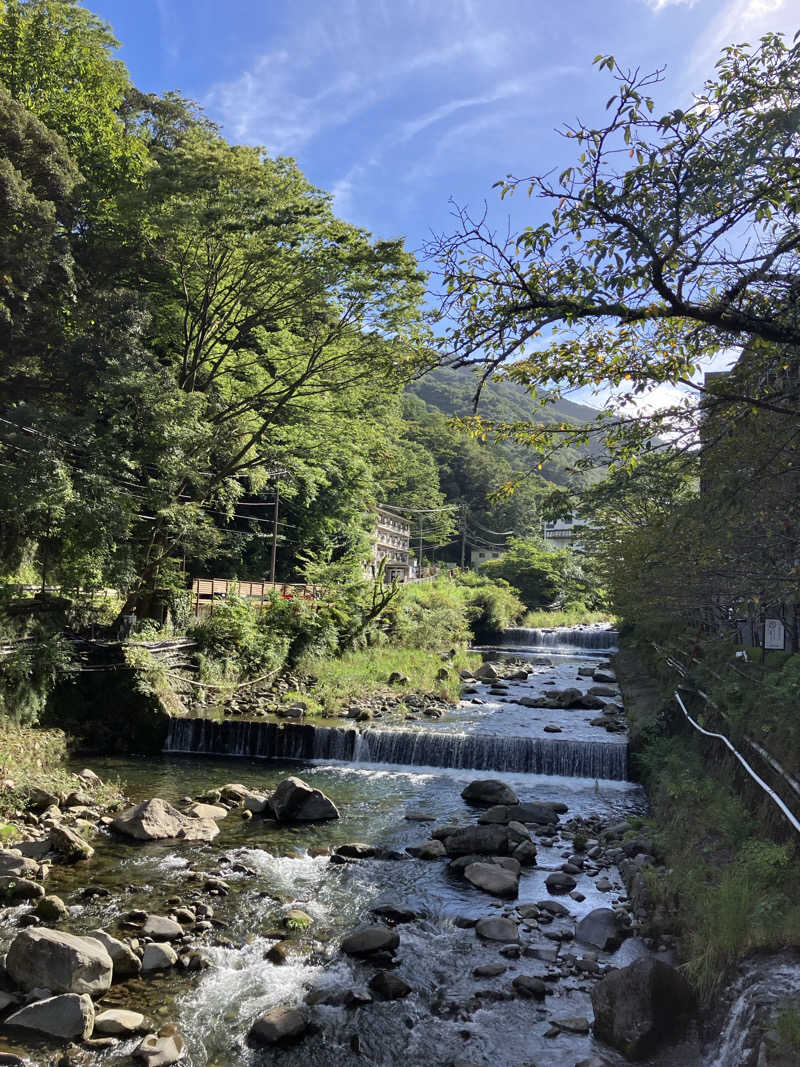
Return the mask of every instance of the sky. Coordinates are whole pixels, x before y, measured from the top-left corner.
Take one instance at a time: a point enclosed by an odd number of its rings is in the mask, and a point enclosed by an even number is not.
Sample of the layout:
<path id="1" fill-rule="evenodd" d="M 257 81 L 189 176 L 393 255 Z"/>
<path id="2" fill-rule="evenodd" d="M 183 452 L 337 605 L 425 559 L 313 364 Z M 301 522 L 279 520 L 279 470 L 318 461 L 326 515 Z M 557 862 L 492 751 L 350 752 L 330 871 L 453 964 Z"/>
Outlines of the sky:
<path id="1" fill-rule="evenodd" d="M 608 73 L 599 73 L 591 62 L 597 54 L 613 54 L 622 65 L 647 72 L 665 66 L 664 82 L 655 91 L 658 110 L 687 104 L 712 71 L 723 45 L 757 40 L 767 30 L 781 30 L 792 36 L 800 26 L 799 0 L 304 0 L 90 0 L 84 5 L 109 22 L 122 45 L 120 53 L 140 90 L 155 92 L 176 89 L 199 103 L 231 142 L 263 145 L 270 154 L 293 156 L 311 182 L 332 194 L 338 215 L 384 238 L 405 237 L 408 249 L 419 252 L 432 234 L 450 231 L 452 202 L 482 212 L 484 203 L 495 226 L 526 224 L 534 207 L 524 198 L 500 202 L 492 184 L 510 173 L 520 177 L 566 165 L 573 146 L 556 132 L 565 121 L 600 119 L 613 88 Z"/>

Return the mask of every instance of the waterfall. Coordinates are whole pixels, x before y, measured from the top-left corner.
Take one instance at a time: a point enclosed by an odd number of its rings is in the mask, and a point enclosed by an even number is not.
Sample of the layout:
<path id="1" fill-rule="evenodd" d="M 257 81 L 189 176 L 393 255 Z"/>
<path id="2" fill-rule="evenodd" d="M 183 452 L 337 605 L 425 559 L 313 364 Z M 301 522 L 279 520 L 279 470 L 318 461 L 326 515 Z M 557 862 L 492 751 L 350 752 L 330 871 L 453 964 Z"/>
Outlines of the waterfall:
<path id="1" fill-rule="evenodd" d="M 176 718 L 171 721 L 164 752 L 173 753 L 255 757 L 291 760 L 323 760 L 528 773 L 587 778 L 625 780 L 627 776 L 627 744 L 623 742 L 503 737 L 480 734 L 448 734 L 417 730 L 358 730 L 263 722 Z"/>
<path id="2" fill-rule="evenodd" d="M 540 648 L 567 651 L 586 651 L 609 652 L 616 651 L 618 634 L 614 629 L 597 627 L 577 628 L 539 629 L 515 627 L 505 629 L 502 634 L 502 646 L 514 648 Z"/>

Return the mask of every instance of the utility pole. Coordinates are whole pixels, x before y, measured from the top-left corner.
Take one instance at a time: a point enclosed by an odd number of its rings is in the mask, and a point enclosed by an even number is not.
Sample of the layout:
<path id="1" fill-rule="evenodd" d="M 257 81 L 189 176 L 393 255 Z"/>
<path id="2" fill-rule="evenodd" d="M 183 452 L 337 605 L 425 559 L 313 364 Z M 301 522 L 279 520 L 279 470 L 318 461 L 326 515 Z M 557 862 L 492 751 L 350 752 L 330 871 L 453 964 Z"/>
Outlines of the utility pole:
<path id="1" fill-rule="evenodd" d="M 465 502 L 462 506 L 461 519 L 461 541 L 460 564 L 461 570 L 465 569 L 466 553 L 467 521 L 467 516 L 468 506 Z"/>
<path id="2" fill-rule="evenodd" d="M 275 484 L 275 493 L 273 519 L 270 578 L 270 583 L 274 586 L 275 581 L 278 526 L 279 504 L 279 482 L 276 477 Z"/>
<path id="3" fill-rule="evenodd" d="M 422 578 L 423 552 L 423 519 L 421 514 L 420 516 L 418 552 L 418 578 Z"/>

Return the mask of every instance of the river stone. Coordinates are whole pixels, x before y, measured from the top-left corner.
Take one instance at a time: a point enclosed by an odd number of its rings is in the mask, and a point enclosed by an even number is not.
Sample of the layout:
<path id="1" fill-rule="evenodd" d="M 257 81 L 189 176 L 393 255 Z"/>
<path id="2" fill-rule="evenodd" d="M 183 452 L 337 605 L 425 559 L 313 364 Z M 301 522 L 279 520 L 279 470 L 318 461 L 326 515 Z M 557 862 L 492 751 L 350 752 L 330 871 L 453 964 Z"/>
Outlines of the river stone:
<path id="1" fill-rule="evenodd" d="M 575 1016 L 570 1016 L 566 1017 L 552 1018 L 551 1024 L 563 1032 L 578 1034 L 588 1034 L 590 1030 L 590 1024 L 587 1018 Z"/>
<path id="2" fill-rule="evenodd" d="M 56 895 L 46 895 L 38 900 L 33 913 L 39 918 L 46 922 L 56 922 L 66 918 L 68 914 L 68 910 L 62 899 Z"/>
<path id="3" fill-rule="evenodd" d="M 0 897 L 4 902 L 13 904 L 23 900 L 34 900 L 44 896 L 45 892 L 44 888 L 38 883 L 22 877 L 10 876 L 0 876 Z"/>
<path id="4" fill-rule="evenodd" d="M 504 854 L 508 852 L 508 835 L 505 826 L 499 825 L 476 825 L 457 830 L 445 838 L 445 847 L 448 855 L 452 857 L 471 854 L 485 855 Z"/>
<path id="5" fill-rule="evenodd" d="M 663 1039 L 672 1038 L 678 1034 L 694 1007 L 694 997 L 686 980 L 679 971 L 662 961 L 651 957 L 644 957 L 621 969 L 609 973 L 592 988 L 591 997 L 594 1014 L 594 1031 L 596 1036 L 620 1051 L 630 1059 L 643 1059 L 652 1053 Z"/>
<path id="6" fill-rule="evenodd" d="M 98 1034 L 128 1036 L 142 1029 L 145 1022 L 145 1016 L 138 1012 L 121 1009 L 107 1009 L 95 1016 L 94 1025 L 94 1032 Z"/>
<path id="7" fill-rule="evenodd" d="M 178 957 L 174 949 L 167 943 L 160 943 L 154 942 L 146 945 L 141 963 L 141 971 L 146 972 L 167 969 L 177 963 Z"/>
<path id="8" fill-rule="evenodd" d="M 610 683 L 614 683 L 617 681 L 615 673 L 608 669 L 596 669 L 592 674 L 592 681 L 605 684 Z"/>
<path id="9" fill-rule="evenodd" d="M 582 943 L 592 945 L 604 951 L 614 951 L 630 933 L 617 913 L 608 908 L 598 908 L 590 912 L 578 923 L 575 934 L 576 940 Z"/>
<path id="10" fill-rule="evenodd" d="M 50 829 L 49 836 L 50 843 L 55 850 L 60 853 L 64 860 L 71 863 L 90 858 L 94 855 L 94 850 L 79 834 L 65 826 L 54 826 Z"/>
<path id="11" fill-rule="evenodd" d="M 192 818 L 209 819 L 215 821 L 226 817 L 230 810 L 223 806 L 204 803 L 202 802 L 194 802 L 186 807 L 184 814 Z"/>
<path id="12" fill-rule="evenodd" d="M 147 1035 L 133 1053 L 134 1058 L 144 1061 L 147 1067 L 166 1067 L 179 1061 L 186 1053 L 186 1047 L 183 1037 L 176 1031 L 159 1035 L 153 1034 Z"/>
<path id="13" fill-rule="evenodd" d="M 519 875 L 493 864 L 483 863 L 474 863 L 467 866 L 464 871 L 464 877 L 474 886 L 494 896 L 507 899 L 514 899 L 518 896 L 519 884 Z"/>
<path id="14" fill-rule="evenodd" d="M 522 866 L 531 866 L 535 865 L 537 857 L 537 850 L 536 846 L 531 840 L 524 841 L 515 848 L 512 853 L 512 857 L 518 861 Z"/>
<path id="15" fill-rule="evenodd" d="M 509 943 L 517 943 L 519 939 L 517 924 L 510 919 L 498 916 L 479 919 L 474 928 L 478 936 L 485 940 Z"/>
<path id="16" fill-rule="evenodd" d="M 412 991 L 411 987 L 399 976 L 390 972 L 380 970 L 370 979 L 369 988 L 379 999 L 384 1001 L 401 999 L 409 995 Z"/>
<path id="17" fill-rule="evenodd" d="M 142 928 L 142 934 L 157 940 L 163 941 L 165 940 L 169 941 L 182 936 L 184 930 L 179 923 L 167 917 L 151 914 L 147 918 Z"/>
<path id="18" fill-rule="evenodd" d="M 549 892 L 556 894 L 559 893 L 567 893 L 576 887 L 576 881 L 571 875 L 559 871 L 549 874 L 546 880 L 545 884 Z"/>
<path id="19" fill-rule="evenodd" d="M 6 968 L 11 978 L 24 989 L 46 988 L 55 993 L 95 994 L 104 992 L 110 987 L 112 975 L 112 961 L 106 949 L 97 941 L 42 927 L 22 931 L 16 936 L 9 949 L 6 959 Z"/>
<path id="20" fill-rule="evenodd" d="M 519 975 L 512 980 L 512 985 L 515 991 L 524 998 L 542 1000 L 544 999 L 547 991 L 547 987 L 544 981 L 534 976 L 526 975 Z"/>
<path id="21" fill-rule="evenodd" d="M 507 965 L 499 963 L 493 963 L 478 966 L 473 969 L 472 975 L 477 978 L 487 978 L 498 977 L 507 971 Z"/>
<path id="22" fill-rule="evenodd" d="M 333 802 L 319 790 L 313 788 L 299 778 L 292 776 L 282 781 L 269 798 L 270 807 L 277 820 L 286 822 L 295 821 L 308 822 L 339 818 L 339 813 Z"/>
<path id="23" fill-rule="evenodd" d="M 4 1025 L 36 1031 L 57 1038 L 86 1040 L 92 1033 L 95 1017 L 95 1012 L 91 997 L 87 994 L 68 993 L 47 998 L 24 1007 L 7 1018 Z"/>
<path id="24" fill-rule="evenodd" d="M 141 840 L 176 839 L 210 841 L 220 832 L 214 820 L 193 818 L 180 812 L 162 799 L 157 797 L 127 809 L 111 822 L 112 828 L 125 835 Z"/>
<path id="25" fill-rule="evenodd" d="M 435 860 L 443 857 L 447 854 L 445 846 L 441 840 L 434 839 L 425 842 L 415 850 L 416 858 L 423 860 Z"/>
<path id="26" fill-rule="evenodd" d="M 490 779 L 472 781 L 461 793 L 462 798 L 469 803 L 477 805 L 514 805 L 520 802 L 512 789 L 500 780 Z"/>
<path id="27" fill-rule="evenodd" d="M 25 857 L 17 850 L 0 849 L 0 876 L 20 876 L 31 880 L 39 876 L 39 865 L 33 859 Z"/>
<path id="28" fill-rule="evenodd" d="M 110 935 L 102 930 L 92 930 L 86 936 L 98 941 L 106 950 L 111 958 L 113 966 L 112 981 L 117 982 L 138 975 L 141 970 L 141 960 L 126 943 Z"/>
<path id="29" fill-rule="evenodd" d="M 376 853 L 375 847 L 366 843 L 360 842 L 351 842 L 340 845 L 334 849 L 334 854 L 350 858 L 362 859 L 374 857 Z"/>
<path id="30" fill-rule="evenodd" d="M 367 956 L 378 951 L 392 951 L 399 946 L 399 936 L 397 932 L 381 924 L 366 924 L 357 928 L 344 938 L 341 948 L 344 953 L 351 956 Z"/>
<path id="31" fill-rule="evenodd" d="M 249 1031 L 249 1037 L 257 1043 L 271 1045 L 296 1040 L 303 1036 L 309 1025 L 309 1021 L 305 1013 L 300 1008 L 276 1007 L 257 1019 Z"/>
<path id="32" fill-rule="evenodd" d="M 486 681 L 490 681 L 498 679 L 500 675 L 497 669 L 490 663 L 483 663 L 474 673 L 474 677 Z"/>
<path id="33" fill-rule="evenodd" d="M 28 801 L 28 807 L 35 812 L 42 812 L 53 806 L 58 806 L 59 801 L 59 797 L 55 794 L 36 786 L 30 786 L 26 789 Z"/>
<path id="34" fill-rule="evenodd" d="M 269 796 L 265 793 L 254 791 L 249 791 L 243 799 L 242 804 L 244 809 L 254 814 L 261 814 L 267 810 L 269 803 Z"/>

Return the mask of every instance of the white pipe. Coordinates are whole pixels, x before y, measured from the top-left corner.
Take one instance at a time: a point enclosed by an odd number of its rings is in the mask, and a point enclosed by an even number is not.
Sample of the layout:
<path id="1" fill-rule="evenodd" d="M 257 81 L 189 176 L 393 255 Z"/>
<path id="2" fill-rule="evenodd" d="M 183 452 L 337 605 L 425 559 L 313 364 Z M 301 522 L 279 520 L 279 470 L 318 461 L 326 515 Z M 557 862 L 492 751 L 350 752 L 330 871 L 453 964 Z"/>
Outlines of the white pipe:
<path id="1" fill-rule="evenodd" d="M 777 794 L 763 781 L 738 752 L 724 735 L 706 730 L 697 723 L 690 715 L 677 691 L 674 696 L 688 721 L 701 733 L 707 736 L 721 740 L 730 750 L 752 778 L 769 795 L 781 810 L 796 831 L 800 832 L 800 822 L 792 813 Z"/>

